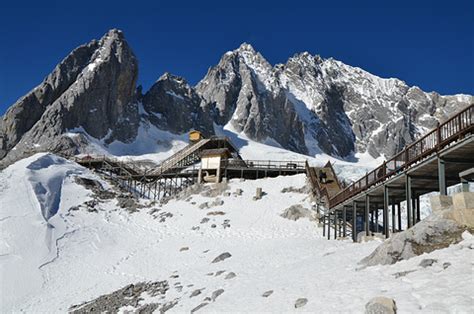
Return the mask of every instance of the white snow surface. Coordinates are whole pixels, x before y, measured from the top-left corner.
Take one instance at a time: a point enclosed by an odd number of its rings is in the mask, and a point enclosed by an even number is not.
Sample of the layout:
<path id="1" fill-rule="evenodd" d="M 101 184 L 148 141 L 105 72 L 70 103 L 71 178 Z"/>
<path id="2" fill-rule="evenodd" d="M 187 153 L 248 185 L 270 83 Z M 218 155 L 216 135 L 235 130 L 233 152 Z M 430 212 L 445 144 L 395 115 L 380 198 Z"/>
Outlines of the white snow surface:
<path id="1" fill-rule="evenodd" d="M 171 200 L 152 215 L 148 206 L 132 214 L 118 207 L 115 200 L 101 202 L 97 213 L 84 210 L 68 211 L 72 207 L 92 198 L 91 192 L 75 183 L 74 176 L 79 175 L 97 179 L 108 189 L 107 183 L 80 166 L 50 154 L 38 154 L 11 165 L 0 173 L 0 312 L 66 312 L 69 307 L 140 281 L 169 280 L 170 289 L 165 296 L 166 302 L 178 298 L 178 304 L 169 312 L 188 312 L 219 288 L 225 292 L 200 311 L 205 312 L 233 312 L 237 311 L 270 312 L 302 311 L 321 312 L 364 312 L 364 306 L 374 296 L 387 296 L 395 299 L 400 313 L 415 312 L 472 312 L 474 283 L 472 279 L 474 238 L 466 233 L 461 243 L 393 265 L 376 266 L 357 271 L 357 262 L 372 252 L 381 242 L 375 241 L 355 245 L 350 240 L 330 241 L 322 237 L 322 231 L 315 222 L 304 219 L 293 221 L 282 218 L 280 214 L 291 205 L 299 204 L 310 209 L 310 202 L 305 193 L 280 193 L 284 187 L 305 185 L 305 175 L 248 181 L 232 180 L 229 184 L 229 193 L 242 188 L 243 195 L 218 196 L 225 204 L 208 209 L 199 209 L 199 204 L 216 200 L 197 194 L 186 200 Z M 418 266 L 425 257 L 439 260 L 433 266 L 425 268 Z M 256 187 L 262 187 L 266 195 L 259 201 L 252 200 Z M 219 263 L 210 262 L 224 251 L 233 256 Z M 294 303 L 299 298 L 307 298 L 309 303 L 295 311 Z M 43 208 L 57 208 L 57 212 L 45 220 Z M 164 213 L 173 214 L 163 222 L 153 217 Z M 190 292 L 204 287 L 203 294 L 190 298 Z M 224 215 L 208 216 L 209 211 L 223 211 Z M 414 271 L 395 279 L 395 272 Z M 260 296 L 269 289 L 274 293 L 266 298 Z M 224 279 L 229 272 L 235 272 L 236 278 Z M 147 302 L 157 301 L 148 295 L 142 295 Z M 229 219 L 230 228 L 223 228 L 224 219 Z M 184 288 L 181 292 L 174 287 L 177 281 Z M 211 218 L 208 223 L 200 223 L 204 217 Z M 445 270 L 442 265 L 447 262 L 452 264 Z M 39 183 L 44 189 L 34 189 Z M 183 247 L 189 247 L 188 251 L 179 251 Z M 59 199 L 51 204 L 50 199 Z M 217 271 L 225 272 L 216 276 Z"/>

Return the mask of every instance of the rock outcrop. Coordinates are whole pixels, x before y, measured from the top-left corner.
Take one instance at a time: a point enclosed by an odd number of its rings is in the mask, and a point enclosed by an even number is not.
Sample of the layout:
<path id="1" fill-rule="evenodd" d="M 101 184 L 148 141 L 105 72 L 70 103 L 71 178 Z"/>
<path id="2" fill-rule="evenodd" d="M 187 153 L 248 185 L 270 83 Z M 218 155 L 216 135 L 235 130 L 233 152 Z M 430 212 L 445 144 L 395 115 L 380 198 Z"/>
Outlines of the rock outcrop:
<path id="1" fill-rule="evenodd" d="M 206 136 L 214 135 L 213 122 L 207 107 L 203 107 L 203 99 L 188 84 L 184 78 L 165 73 L 150 89 L 143 97 L 143 106 L 148 115 L 149 121 L 161 129 L 169 131 L 173 133 L 180 134 L 184 133 L 192 129 L 200 130 Z"/>
<path id="2" fill-rule="evenodd" d="M 0 136 L 4 141 L 0 156 L 3 157 L 2 163 L 8 163 L 39 151 L 63 152 L 72 148 L 74 153 L 81 142 L 84 142 L 84 137 L 74 138 L 64 135 L 71 130 L 80 129 L 83 133 L 106 142 L 114 140 L 129 141 L 136 136 L 138 124 L 138 114 L 137 107 L 134 103 L 136 99 L 136 81 L 138 73 L 137 60 L 124 38 L 122 32 L 114 29 L 110 31 L 99 41 L 93 41 L 76 49 L 62 61 L 48 77 L 30 93 L 23 97 L 9 109 L 0 122 Z"/>

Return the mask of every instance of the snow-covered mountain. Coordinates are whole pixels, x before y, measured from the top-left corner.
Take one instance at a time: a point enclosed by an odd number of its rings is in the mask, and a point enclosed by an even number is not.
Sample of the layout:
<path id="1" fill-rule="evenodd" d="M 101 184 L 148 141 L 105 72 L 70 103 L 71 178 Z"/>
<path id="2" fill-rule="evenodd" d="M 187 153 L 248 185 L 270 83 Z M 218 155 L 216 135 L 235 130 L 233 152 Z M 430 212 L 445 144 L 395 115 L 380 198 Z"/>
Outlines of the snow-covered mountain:
<path id="1" fill-rule="evenodd" d="M 35 88 L 12 105 L 0 121 L 0 168 L 36 152 L 50 151 L 71 154 L 86 152 L 117 153 L 115 147 L 120 146 L 119 155 L 141 155 L 145 153 L 162 153 L 165 149 L 172 150 L 174 145 L 168 133 L 177 138 L 191 129 L 199 129 L 209 136 L 222 130 L 248 139 L 309 156 L 322 154 L 350 161 L 357 161 L 362 156 L 373 158 L 390 156 L 403 146 L 453 113 L 474 102 L 473 97 L 468 95 L 441 96 L 436 93 L 426 93 L 397 79 L 382 79 L 362 70 L 332 59 L 325 59 L 305 53 L 297 54 L 289 59 L 287 63 L 273 66 L 249 44 L 242 44 L 238 49 L 225 53 L 217 65 L 210 68 L 205 77 L 193 88 L 184 79 L 167 73 L 161 76 L 149 90 L 143 94 L 141 88 L 136 86 L 138 73 L 137 60 L 121 31 L 113 29 L 98 41 L 94 40 L 74 50 Z"/>
<path id="2" fill-rule="evenodd" d="M 226 53 L 215 67 L 210 68 L 205 78 L 195 87 L 210 106 L 215 109 L 215 121 L 222 125 L 229 123 L 238 131 L 260 141 L 272 139 L 285 148 L 305 154 L 314 155 L 322 152 L 331 155 L 348 159 L 357 153 L 366 153 L 375 158 L 382 155 L 388 157 L 421 134 L 436 126 L 437 122 L 447 118 L 451 114 L 474 102 L 474 98 L 468 95 L 442 96 L 436 93 L 425 93 L 417 87 L 410 87 L 401 80 L 379 78 L 359 68 L 352 67 L 334 59 L 323 59 L 318 56 L 313 56 L 306 52 L 294 55 L 284 64 L 278 64 L 273 67 L 251 45 L 243 43 L 237 50 Z"/>

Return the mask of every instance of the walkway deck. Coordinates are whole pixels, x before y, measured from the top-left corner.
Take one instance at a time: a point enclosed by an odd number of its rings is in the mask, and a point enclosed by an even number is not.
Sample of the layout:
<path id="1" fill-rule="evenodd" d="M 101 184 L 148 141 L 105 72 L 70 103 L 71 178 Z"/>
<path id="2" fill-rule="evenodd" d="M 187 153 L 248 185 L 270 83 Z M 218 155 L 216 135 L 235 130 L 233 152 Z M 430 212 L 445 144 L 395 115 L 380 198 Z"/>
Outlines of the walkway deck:
<path id="1" fill-rule="evenodd" d="M 421 219 L 419 201 L 420 195 L 435 191 L 439 191 L 441 195 L 446 195 L 448 186 L 460 184 L 460 173 L 467 171 L 474 166 L 474 105 L 471 105 L 454 116 L 418 140 L 408 146 L 402 151 L 362 178 L 346 188 L 329 200 L 329 214 L 347 221 L 347 212 L 351 211 L 352 226 L 356 226 L 357 217 L 362 211 L 363 229 L 368 236 L 371 231 L 378 231 L 378 212 L 382 210 L 381 224 L 383 227 L 382 231 L 387 238 L 391 232 L 401 231 L 401 202 L 407 202 L 407 224 L 409 228 Z M 358 231 L 363 230 L 352 230 L 354 241 Z M 338 219 L 333 219 L 336 231 L 338 228 L 337 223 Z M 391 207 L 391 220 L 388 214 Z M 370 225 L 374 225 L 376 230 L 371 229 Z"/>

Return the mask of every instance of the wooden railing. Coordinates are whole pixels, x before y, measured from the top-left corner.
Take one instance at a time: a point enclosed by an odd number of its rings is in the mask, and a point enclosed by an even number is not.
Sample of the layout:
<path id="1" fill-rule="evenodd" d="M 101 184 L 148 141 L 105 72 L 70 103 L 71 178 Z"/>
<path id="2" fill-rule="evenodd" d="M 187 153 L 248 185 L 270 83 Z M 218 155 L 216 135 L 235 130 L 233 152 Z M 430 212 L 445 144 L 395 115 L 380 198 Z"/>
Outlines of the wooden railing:
<path id="1" fill-rule="evenodd" d="M 230 159 L 226 159 L 221 161 L 221 168 L 252 169 L 265 169 L 286 170 L 305 171 L 305 161 L 285 161 L 263 160 L 248 160 Z"/>
<path id="2" fill-rule="evenodd" d="M 474 105 L 471 105 L 466 108 L 437 127 L 416 141 L 410 144 L 394 156 L 386 161 L 380 166 L 349 186 L 337 194 L 329 200 L 329 208 L 332 208 L 352 197 L 383 181 L 396 174 L 409 168 L 414 164 L 440 150 L 461 138 L 465 135 L 474 131 Z"/>

